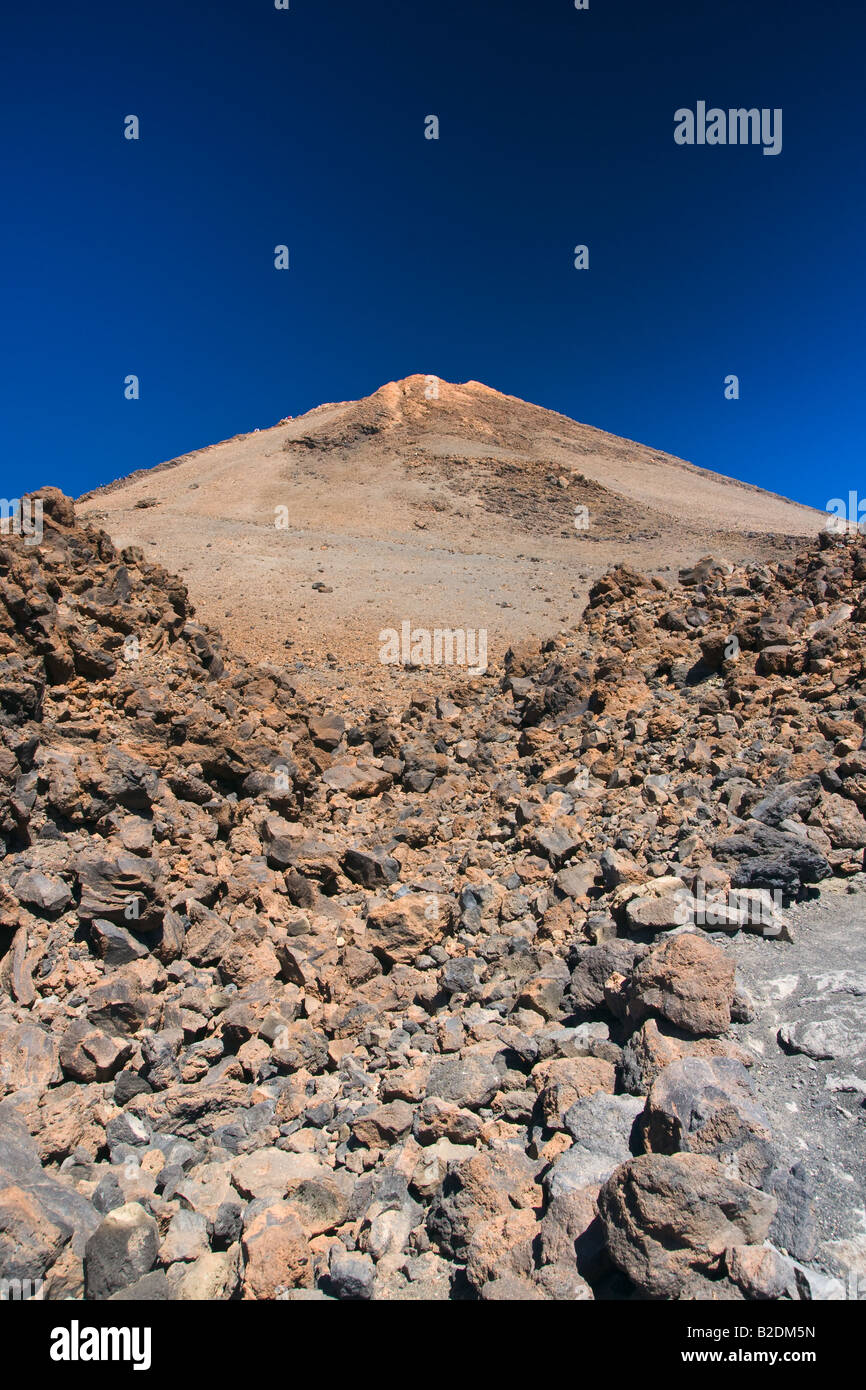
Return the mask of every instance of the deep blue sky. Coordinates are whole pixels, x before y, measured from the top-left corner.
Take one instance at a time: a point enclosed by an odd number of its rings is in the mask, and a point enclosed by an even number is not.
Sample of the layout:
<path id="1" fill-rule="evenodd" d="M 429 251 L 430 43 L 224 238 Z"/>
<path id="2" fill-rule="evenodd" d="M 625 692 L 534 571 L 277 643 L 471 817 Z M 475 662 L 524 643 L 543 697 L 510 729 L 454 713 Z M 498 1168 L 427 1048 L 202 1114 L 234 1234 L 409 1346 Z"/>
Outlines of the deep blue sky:
<path id="1" fill-rule="evenodd" d="M 6 7 L 0 30 L 0 123 L 4 168 L 0 247 L 2 492 L 8 497 L 50 481 L 72 493 L 329 400 L 356 398 L 413 371 L 479 381 L 819 507 L 852 487 L 866 494 L 863 417 L 866 221 L 863 169 L 865 18 L 862 0 L 596 0 L 582 13 L 568 0 L 294 1 L 285 13 L 266 0 L 47 1 Z M 783 107 L 784 150 L 774 159 L 757 148 L 682 148 L 673 143 L 674 111 L 703 99 L 718 107 Z M 574 244 L 590 245 L 590 271 L 573 269 Z M 273 269 L 275 244 L 290 245 L 291 270 Z M 126 374 L 141 377 L 141 400 L 123 400 Z M 724 400 L 726 374 L 740 375 L 741 400 Z M 122 138 L 126 114 L 142 121 L 138 143 Z M 424 117 L 440 116 L 441 140 L 424 140 Z"/>

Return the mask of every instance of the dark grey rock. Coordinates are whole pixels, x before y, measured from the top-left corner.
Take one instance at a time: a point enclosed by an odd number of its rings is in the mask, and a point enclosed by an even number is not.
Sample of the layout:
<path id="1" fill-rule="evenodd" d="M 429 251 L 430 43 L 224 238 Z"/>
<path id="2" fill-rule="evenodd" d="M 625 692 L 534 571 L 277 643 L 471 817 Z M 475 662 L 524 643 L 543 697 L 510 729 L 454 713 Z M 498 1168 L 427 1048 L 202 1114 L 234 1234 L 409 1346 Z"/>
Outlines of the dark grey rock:
<path id="1" fill-rule="evenodd" d="M 148 1093 L 153 1089 L 148 1081 L 133 1071 L 122 1071 L 116 1076 L 114 1088 L 114 1102 L 119 1106 L 123 1106 L 135 1096 Z"/>
<path id="2" fill-rule="evenodd" d="M 500 1073 L 487 1057 L 470 1055 L 448 1057 L 434 1064 L 431 1070 L 427 1085 L 427 1096 L 440 1098 L 469 1109 L 478 1109 L 488 1104 L 500 1087 Z"/>
<path id="3" fill-rule="evenodd" d="M 50 875 L 34 870 L 23 874 L 15 881 L 13 890 L 19 901 L 32 910 L 54 916 L 66 910 L 73 900 L 73 894 L 64 880 L 55 875 Z"/>
<path id="4" fill-rule="evenodd" d="M 333 1291 L 338 1298 L 348 1300 L 367 1300 L 372 1297 L 376 1278 L 376 1272 L 374 1263 L 370 1256 L 359 1252 L 347 1252 L 335 1255 L 330 1261 L 330 1281 Z"/>
<path id="5" fill-rule="evenodd" d="M 787 897 L 796 898 L 805 885 L 819 882 L 831 875 L 832 869 L 827 859 L 810 841 L 759 823 L 748 822 L 742 831 L 727 839 L 716 841 L 712 856 L 729 870 L 733 887 L 753 887 L 780 891 Z"/>
<path id="6" fill-rule="evenodd" d="M 148 948 L 134 937 L 131 932 L 121 925 L 99 918 L 91 922 L 91 931 L 96 951 L 109 967 L 114 968 L 145 957 L 149 954 Z"/>
<path id="7" fill-rule="evenodd" d="M 240 1202 L 232 1201 L 225 1201 L 220 1205 L 213 1223 L 213 1231 L 212 1242 L 214 1250 L 224 1250 L 240 1239 L 244 1222 L 244 1209 Z"/>
<path id="8" fill-rule="evenodd" d="M 159 1235 L 156 1221 L 135 1203 L 128 1203 L 110 1211 L 87 1241 L 84 1258 L 85 1286 L 87 1299 L 105 1300 L 113 1293 L 129 1286 L 151 1270 L 156 1261 L 159 1247 Z"/>
<path id="9" fill-rule="evenodd" d="M 143 1276 L 132 1284 L 118 1290 L 109 1296 L 108 1301 L 133 1301 L 137 1302 L 156 1301 L 170 1301 L 172 1297 L 170 1285 L 165 1270 L 157 1270 Z"/>
<path id="10" fill-rule="evenodd" d="M 146 1120 L 133 1113 L 123 1113 L 112 1118 L 106 1127 L 106 1140 L 112 1149 L 117 1145 L 125 1144 L 134 1147 L 147 1145 L 150 1141 L 152 1130 Z"/>
<path id="11" fill-rule="evenodd" d="M 768 1236 L 774 1245 L 797 1260 L 808 1261 L 816 1257 L 818 1246 L 818 1237 L 814 1206 L 814 1186 L 803 1164 L 797 1164 L 789 1169 L 780 1168 L 774 1171 L 765 1186 L 776 1197 L 778 1205 Z"/>

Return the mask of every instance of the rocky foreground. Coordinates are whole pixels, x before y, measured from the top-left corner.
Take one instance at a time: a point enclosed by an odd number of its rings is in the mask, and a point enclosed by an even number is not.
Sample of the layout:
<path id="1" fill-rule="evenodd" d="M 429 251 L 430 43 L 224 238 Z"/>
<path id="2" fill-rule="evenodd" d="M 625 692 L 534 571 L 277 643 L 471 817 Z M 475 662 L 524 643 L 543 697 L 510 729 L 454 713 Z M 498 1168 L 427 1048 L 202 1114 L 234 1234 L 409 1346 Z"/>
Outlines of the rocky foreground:
<path id="1" fill-rule="evenodd" d="M 738 978 L 728 939 L 752 931 L 773 951 L 791 935 L 784 908 L 827 879 L 861 885 L 866 831 L 866 545 L 827 537 L 789 562 L 738 568 L 707 557 L 670 587 L 620 566 L 593 587 L 588 608 L 571 633 L 508 655 L 502 668 L 401 708 L 338 711 L 306 706 L 284 670 L 241 662 L 195 619 L 184 585 L 133 548 L 118 553 L 105 533 L 77 523 L 70 500 L 45 489 L 43 543 L 0 537 L 0 1281 L 28 1280 L 47 1299 L 364 1299 L 821 1298 L 842 1296 L 846 1271 L 818 1261 L 807 1173 L 779 1151 L 748 1072 L 752 1058 L 730 1031 L 750 1017 L 749 981 Z M 777 1045 L 807 1054 L 811 1041 L 788 1031 Z"/>

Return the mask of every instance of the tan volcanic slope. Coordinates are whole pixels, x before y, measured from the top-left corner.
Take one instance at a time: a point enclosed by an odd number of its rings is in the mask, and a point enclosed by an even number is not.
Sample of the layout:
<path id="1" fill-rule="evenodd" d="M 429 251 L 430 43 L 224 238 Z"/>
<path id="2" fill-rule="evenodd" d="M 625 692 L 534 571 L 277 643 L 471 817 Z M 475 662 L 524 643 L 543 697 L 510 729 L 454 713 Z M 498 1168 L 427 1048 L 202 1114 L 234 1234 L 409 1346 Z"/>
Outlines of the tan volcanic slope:
<path id="1" fill-rule="evenodd" d="M 427 398 L 433 378 L 417 375 L 386 385 L 362 401 L 322 405 L 302 417 L 220 443 L 85 494 L 79 514 L 102 522 L 119 545 L 134 544 L 185 578 L 200 613 L 249 657 L 308 665 L 325 684 L 359 683 L 385 690 L 395 673 L 378 662 L 379 631 L 407 620 L 419 627 L 487 628 L 491 653 L 501 653 L 511 642 L 576 622 L 592 580 L 618 560 L 656 574 L 712 551 L 734 560 L 770 558 L 821 528 L 823 514 L 475 383 L 438 383 L 438 397 Z M 573 525 L 577 505 L 589 509 L 588 530 Z M 325 583 L 332 592 L 313 591 L 315 581 Z"/>

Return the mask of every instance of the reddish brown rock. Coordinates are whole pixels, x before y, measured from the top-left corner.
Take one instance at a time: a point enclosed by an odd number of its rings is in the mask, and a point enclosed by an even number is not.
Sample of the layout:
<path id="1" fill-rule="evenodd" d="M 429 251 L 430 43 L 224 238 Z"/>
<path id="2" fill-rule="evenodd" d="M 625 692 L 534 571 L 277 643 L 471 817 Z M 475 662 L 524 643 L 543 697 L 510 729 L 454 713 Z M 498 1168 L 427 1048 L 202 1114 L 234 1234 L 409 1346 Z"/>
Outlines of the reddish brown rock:
<path id="1" fill-rule="evenodd" d="M 604 1059 L 591 1057 L 556 1058 L 542 1063 L 532 1071 L 531 1081 L 539 1097 L 546 1123 L 549 1127 L 562 1128 L 562 1116 L 577 1101 L 600 1091 L 614 1093 L 617 1070 L 612 1063 Z"/>
<path id="2" fill-rule="evenodd" d="M 244 1262 L 243 1299 L 273 1299 L 287 1289 L 311 1287 L 313 1282 L 313 1267 L 306 1236 L 297 1215 L 287 1203 L 279 1202 L 268 1207 L 253 1218 L 243 1235 L 241 1244 Z"/>
<path id="3" fill-rule="evenodd" d="M 16 1091 L 31 1087 L 42 1090 L 61 1081 L 62 1077 L 59 1061 L 58 1045 L 55 1037 L 33 1024 L 14 1024 L 0 1017 L 0 1091 Z"/>
<path id="4" fill-rule="evenodd" d="M 640 1025 L 648 1016 L 656 1015 L 694 1036 L 717 1036 L 726 1032 L 730 1025 L 734 990 L 734 967 L 722 949 L 704 937 L 693 933 L 684 933 L 655 947 L 635 968 L 625 986 L 628 1019 L 634 1025 Z"/>
<path id="5" fill-rule="evenodd" d="M 7 1279 L 40 1279 L 62 1250 L 66 1238 L 59 1228 L 51 1221 L 35 1198 L 16 1185 L 9 1185 L 0 1190 L 0 1277 Z"/>
<path id="6" fill-rule="evenodd" d="M 132 1046 L 128 1040 L 104 1032 L 82 1019 L 72 1022 L 61 1037 L 59 1048 L 59 1059 L 66 1076 L 80 1082 L 103 1082 L 111 1079 L 123 1066 L 131 1054 Z"/>
<path id="7" fill-rule="evenodd" d="M 390 964 L 410 963 L 442 937 L 450 924 L 450 913 L 435 894 L 408 894 L 375 908 L 367 916 L 366 937 L 369 949 Z"/>
<path id="8" fill-rule="evenodd" d="M 657 1298 L 678 1298 L 684 1296 L 709 1296 L 705 1276 L 716 1276 L 722 1269 L 725 1251 L 732 1245 L 759 1245 L 765 1239 L 776 1208 L 775 1198 L 729 1177 L 720 1162 L 702 1155 L 680 1153 L 672 1156 L 647 1155 L 636 1158 L 620 1166 L 601 1188 L 598 1204 L 610 1257 L 643 1294 Z"/>
<path id="9" fill-rule="evenodd" d="M 356 1140 L 369 1148 L 388 1147 L 411 1128 L 413 1119 L 413 1109 L 403 1101 L 397 1100 L 380 1106 L 353 1122 L 352 1131 Z"/>
<path id="10" fill-rule="evenodd" d="M 538 1225 L 534 1211 L 523 1209 L 504 1213 L 479 1224 L 474 1228 L 468 1245 L 466 1271 L 468 1282 L 480 1293 L 490 1281 L 510 1277 L 530 1279 L 534 1269 L 533 1242 L 538 1232 Z"/>
<path id="11" fill-rule="evenodd" d="M 482 1223 L 495 1217 L 507 1215 L 516 1209 L 539 1212 L 543 1202 L 543 1194 L 536 1182 L 535 1167 L 521 1151 L 511 1148 L 505 1150 L 481 1152 L 451 1168 L 428 1215 L 427 1228 L 432 1238 L 444 1253 L 462 1260 L 466 1256 L 473 1233 Z"/>

